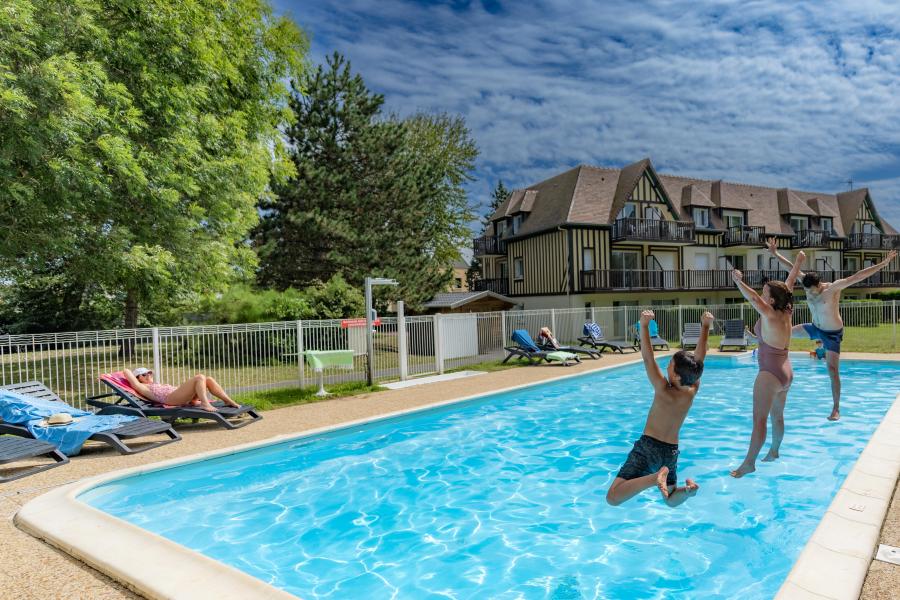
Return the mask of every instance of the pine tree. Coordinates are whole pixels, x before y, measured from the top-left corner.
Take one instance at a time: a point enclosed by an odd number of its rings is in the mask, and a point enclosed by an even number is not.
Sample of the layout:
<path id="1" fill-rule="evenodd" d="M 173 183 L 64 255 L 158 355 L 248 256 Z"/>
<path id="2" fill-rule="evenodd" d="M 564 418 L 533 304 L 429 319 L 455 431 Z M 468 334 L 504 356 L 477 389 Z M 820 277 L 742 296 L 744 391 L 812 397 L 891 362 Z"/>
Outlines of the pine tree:
<path id="1" fill-rule="evenodd" d="M 303 287 L 340 273 L 349 284 L 360 286 L 367 275 L 393 277 L 401 283 L 395 294 L 415 306 L 446 286 L 450 276 L 445 267 L 467 233 L 463 225 L 471 218 L 462 184 L 467 181 L 477 150 L 460 118 L 419 115 L 406 120 L 382 117 L 383 96 L 371 93 L 360 76 L 352 74 L 349 62 L 336 53 L 306 79 L 295 86 L 290 106 L 297 120 L 286 132 L 298 177 L 276 190 L 276 199 L 261 206 L 263 215 L 256 239 L 261 260 L 260 282 L 280 288 Z"/>

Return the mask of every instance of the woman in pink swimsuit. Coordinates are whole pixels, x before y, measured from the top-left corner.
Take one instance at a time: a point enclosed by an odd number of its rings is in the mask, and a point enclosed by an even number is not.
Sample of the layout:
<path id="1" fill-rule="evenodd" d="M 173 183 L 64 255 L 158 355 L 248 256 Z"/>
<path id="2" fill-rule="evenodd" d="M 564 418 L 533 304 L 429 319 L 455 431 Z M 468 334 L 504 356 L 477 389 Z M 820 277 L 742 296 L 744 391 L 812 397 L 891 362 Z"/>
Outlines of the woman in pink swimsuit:
<path id="1" fill-rule="evenodd" d="M 791 337 L 793 296 L 791 291 L 806 254 L 801 250 L 785 282 L 771 281 L 764 284 L 760 295 L 743 281 L 741 271 L 733 270 L 732 277 L 742 294 L 758 312 L 760 317 L 753 329 L 759 340 L 758 362 L 759 370 L 753 389 L 753 420 L 751 437 L 747 454 L 742 464 L 730 474 L 737 479 L 756 470 L 755 463 L 767 436 L 767 422 L 771 417 L 772 429 L 772 442 L 768 453 L 762 461 L 773 461 L 779 457 L 779 450 L 784 434 L 784 408 L 787 394 L 792 382 L 793 374 L 789 358 L 789 346 Z"/>
<path id="2" fill-rule="evenodd" d="M 132 388 L 149 401 L 170 406 L 180 406 L 195 405 L 205 410 L 213 412 L 217 410 L 210 402 L 209 397 L 210 393 L 224 402 L 227 406 L 236 407 L 240 406 L 231 399 L 220 385 L 211 377 L 201 374 L 196 374 L 178 387 L 154 382 L 152 370 L 141 367 L 133 372 L 125 368 L 124 373 Z"/>

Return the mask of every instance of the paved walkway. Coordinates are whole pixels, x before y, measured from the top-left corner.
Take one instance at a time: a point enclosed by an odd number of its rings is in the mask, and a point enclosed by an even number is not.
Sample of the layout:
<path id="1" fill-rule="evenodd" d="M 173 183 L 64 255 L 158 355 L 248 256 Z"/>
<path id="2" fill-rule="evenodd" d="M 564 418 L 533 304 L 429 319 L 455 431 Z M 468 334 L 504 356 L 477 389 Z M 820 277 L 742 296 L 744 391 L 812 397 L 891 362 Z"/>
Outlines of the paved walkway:
<path id="1" fill-rule="evenodd" d="M 238 430 L 228 431 L 207 426 L 181 427 L 183 441 L 133 456 L 122 456 L 107 450 L 88 450 L 65 466 L 4 485 L 0 489 L 0 587 L 3 599 L 118 599 L 139 597 L 116 582 L 58 550 L 18 530 L 12 522 L 13 515 L 25 502 L 49 489 L 92 475 L 264 439 L 410 408 L 429 405 L 471 395 L 539 381 L 571 373 L 583 372 L 637 359 L 636 354 L 616 355 L 605 354 L 602 360 L 585 362 L 566 368 L 555 364 L 493 372 L 486 375 L 326 401 L 265 412 L 263 421 Z M 900 588 L 900 566 L 878 564 L 871 568 L 863 596 L 867 600 L 896 598 L 890 594 Z M 882 542 L 900 545 L 900 494 L 895 494 Z"/>

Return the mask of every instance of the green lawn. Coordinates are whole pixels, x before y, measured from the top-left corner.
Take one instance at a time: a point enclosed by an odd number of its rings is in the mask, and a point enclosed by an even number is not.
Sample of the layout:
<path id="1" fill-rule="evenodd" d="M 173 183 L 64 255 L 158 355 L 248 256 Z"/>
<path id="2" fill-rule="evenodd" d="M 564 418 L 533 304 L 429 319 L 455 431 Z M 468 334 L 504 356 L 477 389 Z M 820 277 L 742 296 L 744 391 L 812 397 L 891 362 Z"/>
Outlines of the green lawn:
<path id="1" fill-rule="evenodd" d="M 888 353 L 897 352 L 897 348 L 894 343 L 893 326 L 888 324 L 871 327 L 845 327 L 841 352 L 859 352 Z M 812 340 L 796 338 L 791 341 L 791 351 L 808 351 L 814 349 L 815 345 Z M 717 348 L 722 336 L 709 336 L 710 348 Z M 680 347 L 679 341 L 671 339 L 673 347 Z M 898 337 L 900 337 L 900 326 L 898 326 Z"/>
<path id="2" fill-rule="evenodd" d="M 285 388 L 236 394 L 234 398 L 239 403 L 249 404 L 262 411 L 291 406 L 317 402 L 321 400 L 353 396 L 371 392 L 381 391 L 387 389 L 380 386 L 369 386 L 363 382 L 351 382 L 324 386 L 331 395 L 326 397 L 320 397 L 315 395 L 318 390 L 317 386 L 312 386 L 301 388 Z"/>

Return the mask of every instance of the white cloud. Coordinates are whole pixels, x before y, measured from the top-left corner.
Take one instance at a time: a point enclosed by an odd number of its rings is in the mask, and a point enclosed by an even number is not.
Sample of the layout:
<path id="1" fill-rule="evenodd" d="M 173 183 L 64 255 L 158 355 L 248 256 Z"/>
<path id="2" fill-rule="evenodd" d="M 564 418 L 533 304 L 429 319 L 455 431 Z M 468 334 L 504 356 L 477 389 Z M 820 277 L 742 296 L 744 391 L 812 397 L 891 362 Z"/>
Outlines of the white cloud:
<path id="1" fill-rule="evenodd" d="M 498 177 L 511 186 L 523 186 L 580 163 L 622 165 L 649 155 L 664 172 L 829 192 L 844 190 L 851 174 L 859 187 L 868 184 L 883 215 L 900 227 L 900 179 L 890 166 L 900 164 L 900 3 L 881 1 L 785 3 L 768 0 L 695 3 L 687 0 L 660 0 L 638 4 L 621 0 L 600 2 L 562 0 L 504 3 L 501 14 L 490 14 L 475 0 L 467 11 L 397 0 L 325 0 L 317 2 L 279 1 L 312 36 L 315 61 L 336 49 L 346 55 L 371 88 L 386 94 L 388 109 L 405 115 L 421 109 L 463 114 L 481 148 L 477 181 L 472 186 L 473 200 L 483 203 Z"/>

